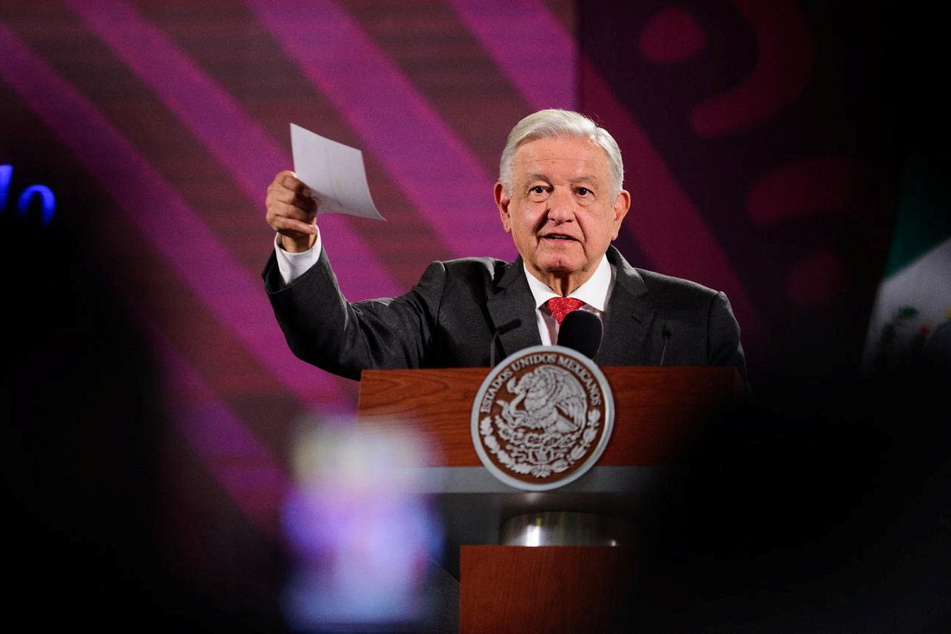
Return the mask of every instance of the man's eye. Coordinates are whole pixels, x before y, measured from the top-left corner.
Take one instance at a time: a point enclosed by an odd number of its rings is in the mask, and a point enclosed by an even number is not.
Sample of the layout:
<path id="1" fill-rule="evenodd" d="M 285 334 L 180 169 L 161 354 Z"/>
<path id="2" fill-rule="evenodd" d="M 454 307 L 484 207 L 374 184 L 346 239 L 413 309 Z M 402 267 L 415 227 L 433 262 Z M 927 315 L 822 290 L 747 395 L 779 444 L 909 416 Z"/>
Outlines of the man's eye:
<path id="1" fill-rule="evenodd" d="M 543 185 L 537 185 L 532 187 L 528 191 L 528 199 L 534 202 L 541 202 L 547 199 L 549 195 L 549 188 Z"/>
<path id="2" fill-rule="evenodd" d="M 576 189 L 576 193 L 581 196 L 587 196 L 593 193 L 586 187 L 580 187 Z"/>

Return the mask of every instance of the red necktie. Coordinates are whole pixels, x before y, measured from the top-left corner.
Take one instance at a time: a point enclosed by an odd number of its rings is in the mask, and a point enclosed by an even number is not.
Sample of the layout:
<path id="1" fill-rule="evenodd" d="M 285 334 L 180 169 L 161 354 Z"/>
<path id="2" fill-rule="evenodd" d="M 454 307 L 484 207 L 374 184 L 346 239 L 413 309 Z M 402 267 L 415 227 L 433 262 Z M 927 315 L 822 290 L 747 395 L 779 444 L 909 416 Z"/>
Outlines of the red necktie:
<path id="1" fill-rule="evenodd" d="M 582 307 L 584 302 L 575 298 L 557 297 L 548 300 L 546 303 L 550 311 L 559 325 L 567 314 Z"/>

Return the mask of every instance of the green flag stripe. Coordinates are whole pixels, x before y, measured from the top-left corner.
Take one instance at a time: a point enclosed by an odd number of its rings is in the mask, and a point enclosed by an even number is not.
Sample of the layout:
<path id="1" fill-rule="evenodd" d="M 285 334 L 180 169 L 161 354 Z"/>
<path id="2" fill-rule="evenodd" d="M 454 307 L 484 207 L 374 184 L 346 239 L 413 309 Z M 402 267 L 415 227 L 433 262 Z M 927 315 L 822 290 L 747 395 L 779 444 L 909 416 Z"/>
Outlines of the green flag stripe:
<path id="1" fill-rule="evenodd" d="M 925 157 L 917 153 L 911 153 L 906 160 L 903 171 L 898 211 L 893 238 L 886 265 L 885 276 L 891 276 L 951 236 L 951 186 Z"/>

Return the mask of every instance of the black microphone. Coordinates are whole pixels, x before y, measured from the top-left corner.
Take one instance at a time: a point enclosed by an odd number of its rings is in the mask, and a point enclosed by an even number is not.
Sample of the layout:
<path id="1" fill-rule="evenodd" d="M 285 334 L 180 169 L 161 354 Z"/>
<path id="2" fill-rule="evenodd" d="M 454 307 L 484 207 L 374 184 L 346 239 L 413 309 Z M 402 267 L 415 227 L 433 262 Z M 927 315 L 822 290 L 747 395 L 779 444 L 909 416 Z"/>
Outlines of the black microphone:
<path id="1" fill-rule="evenodd" d="M 661 357 L 659 366 L 664 366 L 664 361 L 667 345 L 672 335 L 672 331 L 669 325 L 669 322 L 665 322 L 661 333 L 663 340 L 663 345 Z"/>
<path id="2" fill-rule="evenodd" d="M 495 367 L 495 356 L 496 342 L 499 336 L 520 326 L 522 322 L 521 319 L 515 319 L 496 328 L 493 333 L 490 342 L 490 367 Z"/>
<path id="3" fill-rule="evenodd" d="M 600 347 L 603 333 L 603 325 L 601 319 L 593 313 L 580 309 L 569 312 L 560 324 L 557 344 L 577 351 L 593 359 Z"/>

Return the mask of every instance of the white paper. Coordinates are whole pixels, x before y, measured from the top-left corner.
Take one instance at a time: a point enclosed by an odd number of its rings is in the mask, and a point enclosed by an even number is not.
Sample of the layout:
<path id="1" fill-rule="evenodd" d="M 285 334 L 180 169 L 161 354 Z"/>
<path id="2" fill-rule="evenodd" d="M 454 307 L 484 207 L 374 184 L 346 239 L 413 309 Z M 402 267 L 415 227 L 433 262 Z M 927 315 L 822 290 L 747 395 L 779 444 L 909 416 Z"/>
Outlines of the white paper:
<path id="1" fill-rule="evenodd" d="M 337 213 L 381 220 L 385 220 L 375 207 L 370 193 L 361 151 L 320 136 L 291 122 L 291 140 L 294 169 L 299 179 L 311 188 L 318 203 L 318 214 Z"/>

